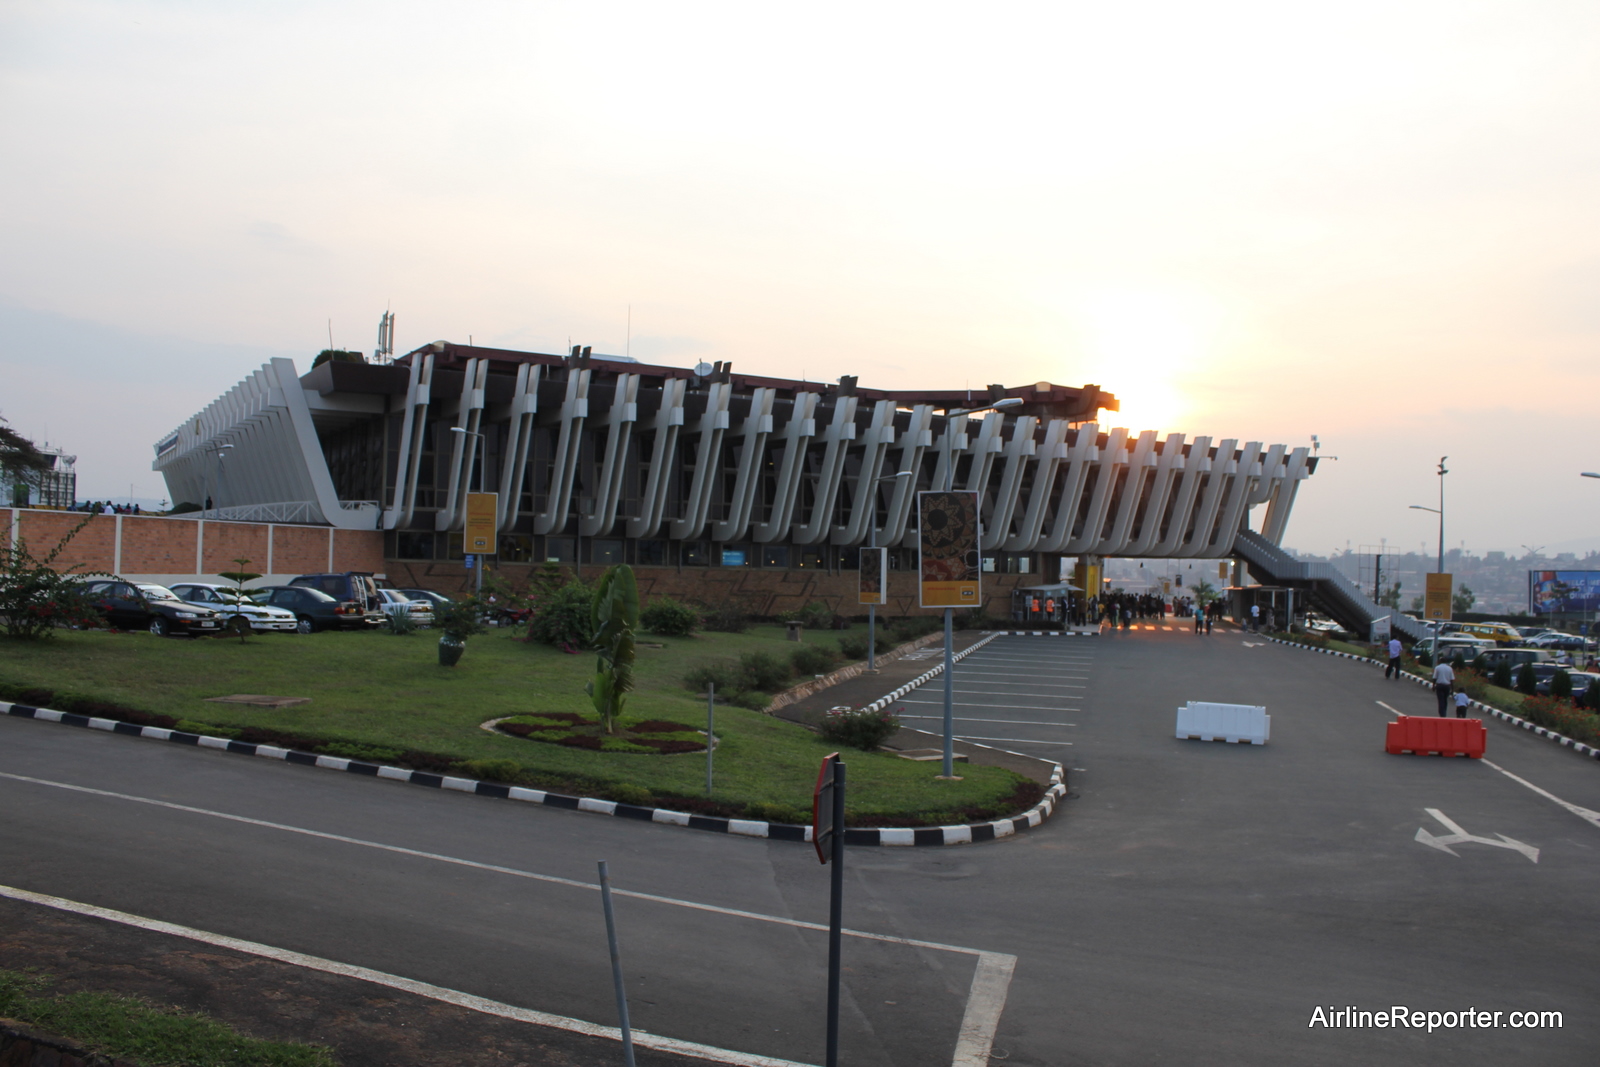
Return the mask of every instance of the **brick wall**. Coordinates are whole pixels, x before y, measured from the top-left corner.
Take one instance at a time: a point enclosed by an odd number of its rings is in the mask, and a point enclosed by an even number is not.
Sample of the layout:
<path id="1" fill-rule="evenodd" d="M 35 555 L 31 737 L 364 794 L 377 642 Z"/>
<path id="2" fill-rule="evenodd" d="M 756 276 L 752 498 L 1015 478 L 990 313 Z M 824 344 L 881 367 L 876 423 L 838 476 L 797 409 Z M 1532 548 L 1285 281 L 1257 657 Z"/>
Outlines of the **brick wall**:
<path id="1" fill-rule="evenodd" d="M 378 531 L 334 531 L 327 527 L 201 520 L 183 517 L 97 515 L 29 509 L 0 509 L 0 535 L 9 540 L 13 518 L 36 558 L 46 555 L 70 529 L 88 517 L 89 521 L 55 560 L 58 570 L 76 566 L 81 572 L 114 572 L 129 576 L 175 580 L 236 570 L 238 557 L 250 560 L 244 569 L 280 577 L 328 570 L 331 534 L 334 570 L 383 571 L 382 534 Z M 197 574 L 196 547 L 204 552 Z M 120 524 L 120 567 L 117 557 Z"/>

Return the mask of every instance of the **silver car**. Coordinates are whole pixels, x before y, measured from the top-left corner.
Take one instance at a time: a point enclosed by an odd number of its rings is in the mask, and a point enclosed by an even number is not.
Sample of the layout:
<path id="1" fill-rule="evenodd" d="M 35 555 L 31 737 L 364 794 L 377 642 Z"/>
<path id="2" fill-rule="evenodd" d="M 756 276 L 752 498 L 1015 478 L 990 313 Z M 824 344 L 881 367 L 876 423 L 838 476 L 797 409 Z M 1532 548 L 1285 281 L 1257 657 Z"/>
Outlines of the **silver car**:
<path id="1" fill-rule="evenodd" d="M 180 583 L 170 587 L 184 602 L 212 609 L 233 624 L 233 619 L 243 619 L 255 631 L 295 632 L 297 622 L 295 614 L 284 609 L 255 603 L 247 595 L 241 600 L 234 587 L 202 583 Z"/>

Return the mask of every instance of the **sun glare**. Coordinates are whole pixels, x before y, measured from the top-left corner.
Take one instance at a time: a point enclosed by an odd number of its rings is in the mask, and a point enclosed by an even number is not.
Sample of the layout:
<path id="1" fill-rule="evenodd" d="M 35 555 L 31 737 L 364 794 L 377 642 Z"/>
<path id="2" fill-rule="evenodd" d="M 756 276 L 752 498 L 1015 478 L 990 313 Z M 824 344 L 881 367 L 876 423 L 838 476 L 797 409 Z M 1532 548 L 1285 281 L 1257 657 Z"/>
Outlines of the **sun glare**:
<path id="1" fill-rule="evenodd" d="M 1184 393 L 1184 380 L 1200 374 L 1216 327 L 1216 314 L 1198 300 L 1150 290 L 1104 290 L 1086 296 L 1075 308 L 1084 340 L 1085 367 L 1090 373 L 1086 380 L 1098 382 L 1119 397 L 1120 411 L 1105 415 L 1106 425 L 1123 426 L 1134 432 L 1145 430 L 1172 432 L 1191 408 Z"/>

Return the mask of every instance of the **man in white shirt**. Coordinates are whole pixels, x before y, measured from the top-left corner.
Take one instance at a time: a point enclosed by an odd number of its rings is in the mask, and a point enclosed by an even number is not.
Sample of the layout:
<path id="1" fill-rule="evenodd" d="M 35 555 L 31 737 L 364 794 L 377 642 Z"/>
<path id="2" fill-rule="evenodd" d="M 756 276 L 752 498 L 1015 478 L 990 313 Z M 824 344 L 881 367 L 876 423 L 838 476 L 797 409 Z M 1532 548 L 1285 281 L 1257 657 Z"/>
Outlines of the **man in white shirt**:
<path id="1" fill-rule="evenodd" d="M 1260 612 L 1260 608 L 1258 604 L 1252 604 L 1250 609 L 1251 629 L 1253 633 L 1259 631 Z"/>
<path id="2" fill-rule="evenodd" d="M 1398 638 L 1392 636 L 1388 643 L 1387 649 L 1389 662 L 1385 674 L 1386 679 L 1391 678 L 1398 678 L 1401 674 L 1401 666 L 1402 644 Z"/>
<path id="3" fill-rule="evenodd" d="M 1454 681 L 1454 674 L 1449 662 L 1440 661 L 1433 669 L 1433 681 L 1435 689 L 1439 717 L 1448 717 L 1448 711 L 1452 686 Z"/>

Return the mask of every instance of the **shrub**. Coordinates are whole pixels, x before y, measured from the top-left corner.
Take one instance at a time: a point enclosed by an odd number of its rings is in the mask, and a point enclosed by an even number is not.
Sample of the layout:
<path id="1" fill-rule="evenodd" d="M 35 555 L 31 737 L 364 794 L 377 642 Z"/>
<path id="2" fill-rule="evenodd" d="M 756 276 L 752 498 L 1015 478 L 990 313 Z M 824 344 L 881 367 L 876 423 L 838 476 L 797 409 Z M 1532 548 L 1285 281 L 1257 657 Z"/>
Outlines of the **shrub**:
<path id="1" fill-rule="evenodd" d="M 503 758 L 488 758 L 467 760 L 456 763 L 452 769 L 464 776 L 481 780 L 510 783 L 518 781 L 522 773 L 522 766 L 515 760 Z"/>
<path id="2" fill-rule="evenodd" d="M 758 801 L 749 803 L 745 807 L 745 816 L 750 819 L 775 823 L 795 825 L 806 825 L 811 823 L 812 815 L 811 811 L 780 803 Z"/>
<path id="3" fill-rule="evenodd" d="M 985 630 L 1008 629 L 1014 624 L 990 615 L 980 607 L 955 613 L 952 621 L 954 629 L 969 630 Z M 1058 628 L 1058 624 L 1052 621 L 1047 623 L 1029 623 L 1030 628 Z"/>
<path id="4" fill-rule="evenodd" d="M 833 649 L 823 645 L 802 644 L 790 654 L 790 662 L 795 673 L 799 675 L 817 675 L 824 674 L 831 670 L 840 657 Z"/>
<path id="5" fill-rule="evenodd" d="M 887 626 L 891 636 L 896 643 L 905 643 L 943 628 L 942 619 L 937 616 L 905 616 L 888 621 Z"/>
<path id="6" fill-rule="evenodd" d="M 746 632 L 750 625 L 749 615 L 741 605 L 733 604 L 725 604 L 719 607 L 708 609 L 704 614 L 702 626 L 705 630 L 717 632 L 738 633 Z"/>
<path id="7" fill-rule="evenodd" d="M 1590 681 L 1583 694 L 1581 700 L 1582 706 L 1591 711 L 1600 710 L 1600 678 Z"/>
<path id="8" fill-rule="evenodd" d="M 683 684 L 692 692 L 701 693 L 707 691 L 708 684 L 714 684 L 717 692 L 731 696 L 738 687 L 738 674 L 736 666 L 732 661 L 725 659 L 698 663 L 690 667 L 682 677 Z"/>
<path id="9" fill-rule="evenodd" d="M 84 579 L 92 575 L 74 573 L 79 565 L 66 566 L 59 570 L 52 566 L 71 540 L 96 517 L 91 514 L 71 528 L 41 560 L 31 554 L 25 537 L 17 532 L 14 545 L 0 536 L 0 621 L 7 635 L 14 638 L 34 640 L 49 637 L 57 626 L 94 627 L 100 625 L 101 619 L 84 587 Z"/>
<path id="10" fill-rule="evenodd" d="M 1523 717 L 1536 724 L 1583 742 L 1591 744 L 1600 744 L 1600 716 L 1578 709 L 1568 702 L 1555 697 L 1531 696 L 1524 699 L 1521 710 Z"/>
<path id="11" fill-rule="evenodd" d="M 1572 679 L 1566 670 L 1557 670 L 1552 676 L 1550 680 L 1549 692 L 1551 696 L 1558 698 L 1570 698 L 1572 694 Z"/>
<path id="12" fill-rule="evenodd" d="M 1535 695 L 1537 691 L 1537 679 L 1531 663 L 1524 663 L 1516 673 L 1516 690 L 1525 695 Z"/>
<path id="13" fill-rule="evenodd" d="M 386 610 L 386 616 L 385 629 L 389 634 L 398 636 L 411 635 L 417 631 L 418 625 L 404 608 L 397 605 Z"/>
<path id="14" fill-rule="evenodd" d="M 865 659 L 868 651 L 868 640 L 866 634 L 857 635 L 841 636 L 838 640 L 839 651 L 844 658 L 851 661 Z"/>
<path id="15" fill-rule="evenodd" d="M 875 749 L 900 729 L 901 723 L 897 715 L 887 709 L 872 711 L 859 709 L 830 711 L 819 725 L 819 733 L 830 742 L 869 751 Z"/>
<path id="16" fill-rule="evenodd" d="M 611 799 L 624 803 L 637 806 L 650 806 L 654 800 L 653 794 L 645 787 L 632 783 L 621 783 L 610 786 L 607 790 Z"/>
<path id="17" fill-rule="evenodd" d="M 772 699 L 767 695 L 758 691 L 747 691 L 735 694 L 728 702 L 735 706 L 755 711 L 765 711 Z"/>
<path id="18" fill-rule="evenodd" d="M 1512 689 L 1512 673 L 1510 661 L 1504 657 L 1500 657 L 1493 669 L 1492 676 L 1492 685 L 1504 689 Z"/>
<path id="19" fill-rule="evenodd" d="M 1464 667 L 1455 670 L 1456 680 L 1455 687 L 1466 692 L 1472 699 L 1481 700 L 1487 698 L 1487 683 L 1482 674 L 1470 668 Z"/>
<path id="20" fill-rule="evenodd" d="M 591 636 L 591 620 L 593 592 L 588 586 L 578 582 L 572 582 L 544 594 L 535 602 L 529 624 L 528 640 L 556 646 L 567 644 L 582 648 L 587 647 Z"/>
<path id="21" fill-rule="evenodd" d="M 766 692 L 777 692 L 786 686 L 792 674 L 791 666 L 773 653 L 761 651 L 741 653 L 738 663 L 736 681 L 740 690 L 760 690 Z"/>
<path id="22" fill-rule="evenodd" d="M 821 601 L 812 601 L 794 613 L 795 620 L 800 622 L 806 629 L 828 629 L 833 627 L 835 616 L 833 609 L 826 603 Z"/>
<path id="23" fill-rule="evenodd" d="M 444 636 L 455 641 L 464 641 L 471 636 L 486 632 L 482 617 L 482 607 L 477 598 L 469 596 L 435 607 L 434 620 Z"/>
<path id="24" fill-rule="evenodd" d="M 318 753 L 338 757 L 373 763 L 391 763 L 402 757 L 402 751 L 382 746 L 377 746 L 348 742 L 333 742 L 322 745 L 314 750 Z"/>
<path id="25" fill-rule="evenodd" d="M 661 597 L 652 601 L 641 614 L 641 624 L 647 632 L 668 636 L 690 636 L 700 624 L 700 613 L 693 608 L 667 597 Z"/>

